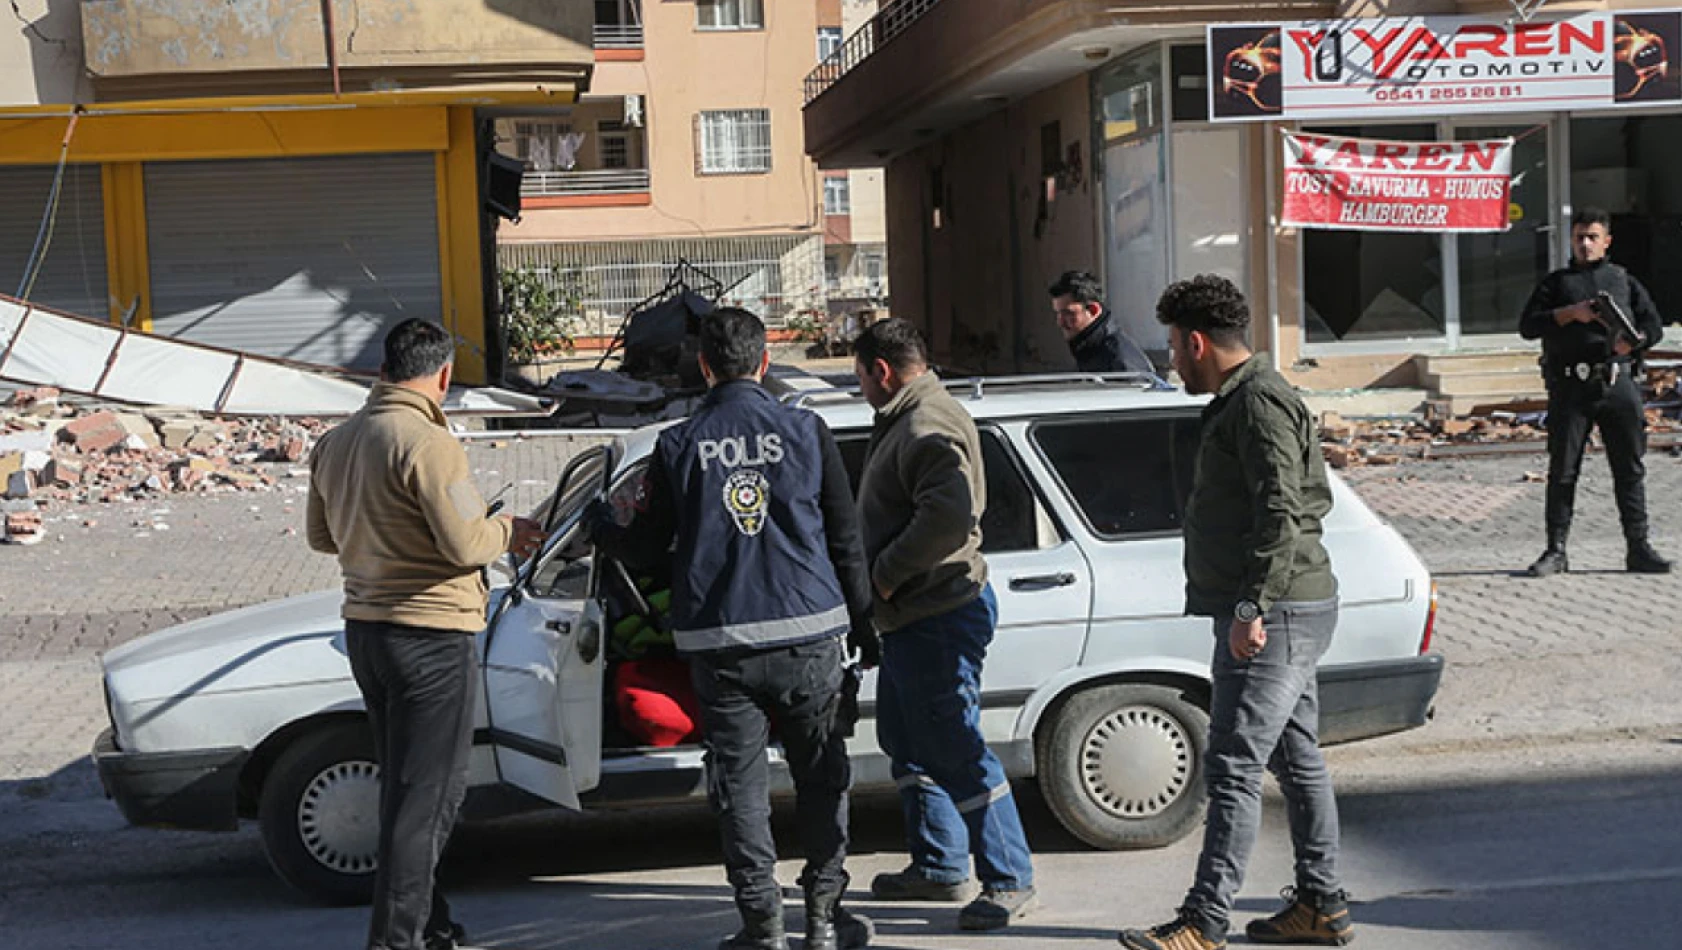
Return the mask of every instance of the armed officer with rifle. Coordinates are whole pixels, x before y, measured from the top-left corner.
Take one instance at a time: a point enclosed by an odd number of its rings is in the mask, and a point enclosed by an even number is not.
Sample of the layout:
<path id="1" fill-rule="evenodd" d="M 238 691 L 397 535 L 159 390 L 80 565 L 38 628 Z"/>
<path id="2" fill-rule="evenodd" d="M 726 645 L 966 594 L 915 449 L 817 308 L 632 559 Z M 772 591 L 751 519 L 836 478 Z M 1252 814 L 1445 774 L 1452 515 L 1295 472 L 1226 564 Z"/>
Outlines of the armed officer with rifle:
<path id="1" fill-rule="evenodd" d="M 1542 340 L 1541 365 L 1548 392 L 1547 432 L 1550 459 L 1545 506 L 1547 549 L 1529 568 L 1530 576 L 1543 577 L 1569 570 L 1566 549 L 1583 455 L 1591 428 L 1598 424 L 1613 476 L 1615 497 L 1627 545 L 1626 569 L 1641 573 L 1668 573 L 1672 565 L 1649 545 L 1642 456 L 1646 447 L 1644 407 L 1636 376 L 1641 354 L 1660 340 L 1663 322 L 1645 286 L 1606 256 L 1611 243 L 1610 216 L 1602 209 L 1582 208 L 1573 215 L 1571 230 L 1573 259 L 1568 267 L 1550 273 L 1535 289 L 1520 318 L 1521 337 Z"/>

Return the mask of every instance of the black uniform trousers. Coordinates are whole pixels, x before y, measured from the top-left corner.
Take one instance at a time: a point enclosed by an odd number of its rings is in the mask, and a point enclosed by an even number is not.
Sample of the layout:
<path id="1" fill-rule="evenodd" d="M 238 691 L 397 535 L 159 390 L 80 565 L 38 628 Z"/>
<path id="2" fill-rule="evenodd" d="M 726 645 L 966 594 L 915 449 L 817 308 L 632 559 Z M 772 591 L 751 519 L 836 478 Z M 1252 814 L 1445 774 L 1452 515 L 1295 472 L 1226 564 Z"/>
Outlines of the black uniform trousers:
<path id="1" fill-rule="evenodd" d="M 477 678 L 472 634 L 349 619 L 346 642 L 353 675 L 363 695 L 381 770 L 378 858 L 368 950 L 423 950 L 428 934 L 446 935 L 450 928 L 449 908 L 433 878 L 465 794 Z"/>
<path id="2" fill-rule="evenodd" d="M 744 919 L 773 916 L 781 913 L 781 892 L 774 875 L 776 849 L 771 826 L 767 745 L 774 722 L 797 793 L 797 823 L 806 865 L 800 881 L 808 893 L 840 895 L 848 884 L 843 865 L 847 846 L 848 800 L 851 773 L 838 714 L 843 676 L 841 644 L 837 637 L 811 643 L 770 649 L 702 654 L 691 658 L 691 670 L 706 729 L 708 792 L 713 811 L 719 820 L 725 868 Z"/>
<path id="3" fill-rule="evenodd" d="M 1628 365 L 1617 364 L 1618 378 L 1610 384 L 1601 377 L 1583 381 L 1571 377 L 1550 379 L 1547 425 L 1550 464 L 1546 496 L 1546 524 L 1550 543 L 1564 540 L 1572 520 L 1577 485 L 1590 428 L 1598 425 L 1613 476 L 1616 502 L 1626 539 L 1645 539 L 1648 529 L 1644 483 L 1645 469 L 1642 457 L 1646 447 L 1644 406 Z"/>

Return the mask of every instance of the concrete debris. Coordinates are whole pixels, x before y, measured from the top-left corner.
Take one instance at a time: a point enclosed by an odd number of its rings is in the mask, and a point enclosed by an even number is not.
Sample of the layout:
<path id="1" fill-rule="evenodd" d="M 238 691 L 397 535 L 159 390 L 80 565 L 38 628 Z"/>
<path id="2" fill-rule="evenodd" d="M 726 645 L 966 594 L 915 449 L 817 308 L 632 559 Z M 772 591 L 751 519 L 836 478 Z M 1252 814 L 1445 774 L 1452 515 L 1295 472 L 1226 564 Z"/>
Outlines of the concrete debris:
<path id="1" fill-rule="evenodd" d="M 1458 416 L 1451 414 L 1448 400 L 1427 401 L 1417 415 L 1399 418 L 1353 419 L 1328 411 L 1319 420 L 1323 454 L 1328 465 L 1339 470 L 1357 465 L 1388 465 L 1403 461 L 1502 452 L 1546 451 L 1546 399 L 1529 398 L 1474 406 L 1471 412 Z M 1650 359 L 1643 380 L 1646 423 L 1650 434 L 1682 433 L 1682 354 L 1652 354 L 1659 357 L 1674 355 L 1679 359 Z"/>
<path id="2" fill-rule="evenodd" d="M 6 542 L 11 544 L 28 545 L 39 543 L 45 536 L 42 515 L 31 512 L 12 512 L 6 514 L 4 524 Z"/>
<path id="3" fill-rule="evenodd" d="M 306 476 L 309 449 L 330 424 L 315 418 L 226 419 L 185 410 L 152 409 L 142 413 L 91 405 L 79 408 L 61 403 L 56 390 L 45 388 L 18 390 L 0 408 L 0 493 L 38 511 L 56 505 L 119 502 L 183 492 L 261 491 L 275 488 L 278 478 Z M 18 537 L 39 539 L 23 526 Z"/>

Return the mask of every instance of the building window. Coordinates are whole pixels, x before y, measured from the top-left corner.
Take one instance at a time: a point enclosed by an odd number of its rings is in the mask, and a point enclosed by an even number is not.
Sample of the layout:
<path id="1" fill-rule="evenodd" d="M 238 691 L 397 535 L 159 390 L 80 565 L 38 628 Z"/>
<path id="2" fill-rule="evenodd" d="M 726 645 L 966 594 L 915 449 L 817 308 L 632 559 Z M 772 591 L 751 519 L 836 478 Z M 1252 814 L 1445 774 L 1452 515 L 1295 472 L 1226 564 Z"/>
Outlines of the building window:
<path id="1" fill-rule="evenodd" d="M 825 274 L 827 286 L 832 290 L 838 287 L 842 272 L 841 263 L 838 257 L 833 255 L 826 255 L 824 259 Z"/>
<path id="2" fill-rule="evenodd" d="M 600 167 L 604 169 L 624 169 L 630 167 L 629 140 L 623 121 L 603 120 L 597 123 L 598 137 L 597 145 Z"/>
<path id="3" fill-rule="evenodd" d="M 866 278 L 873 284 L 879 283 L 883 277 L 883 259 L 877 255 L 872 254 L 865 257 L 865 264 Z"/>
<path id="4" fill-rule="evenodd" d="M 845 174 L 824 177 L 824 207 L 826 215 L 846 215 L 850 213 L 850 179 Z"/>
<path id="5" fill-rule="evenodd" d="M 838 27 L 819 27 L 817 31 L 817 58 L 820 63 L 825 62 L 840 49 L 843 41 L 842 29 Z"/>
<path id="6" fill-rule="evenodd" d="M 531 171 L 570 170 L 576 163 L 576 150 L 582 136 L 574 136 L 570 124 L 562 122 L 522 120 L 514 122 L 514 135 L 515 157 L 524 162 Z"/>
<path id="7" fill-rule="evenodd" d="M 697 116 L 697 167 L 701 174 L 761 173 L 770 171 L 772 154 L 769 110 L 762 109 L 704 111 Z"/>
<path id="8" fill-rule="evenodd" d="M 762 29 L 764 25 L 763 0 L 696 0 L 697 28 L 704 30 L 753 30 Z"/>

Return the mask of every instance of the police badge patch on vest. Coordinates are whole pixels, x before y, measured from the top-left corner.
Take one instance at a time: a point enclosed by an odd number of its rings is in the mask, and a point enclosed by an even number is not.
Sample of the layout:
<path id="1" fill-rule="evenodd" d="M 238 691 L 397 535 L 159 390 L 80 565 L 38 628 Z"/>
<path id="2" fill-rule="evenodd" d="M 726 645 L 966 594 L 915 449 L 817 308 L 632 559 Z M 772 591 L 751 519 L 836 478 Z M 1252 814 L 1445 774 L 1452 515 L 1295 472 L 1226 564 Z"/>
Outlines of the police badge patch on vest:
<path id="1" fill-rule="evenodd" d="M 758 535 L 763 528 L 769 497 L 769 482 L 757 469 L 741 469 L 732 473 L 724 484 L 723 493 L 724 504 L 740 532 L 748 536 Z"/>

